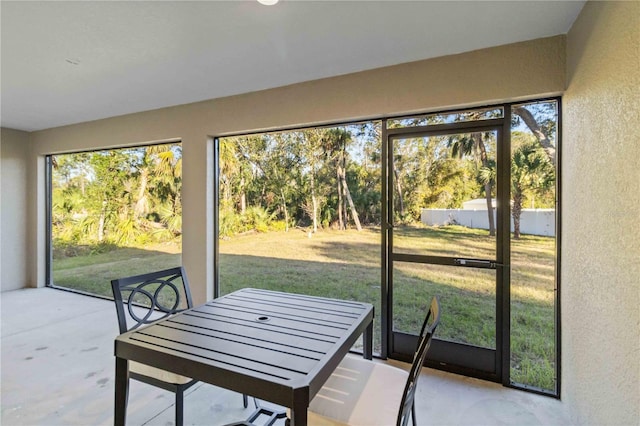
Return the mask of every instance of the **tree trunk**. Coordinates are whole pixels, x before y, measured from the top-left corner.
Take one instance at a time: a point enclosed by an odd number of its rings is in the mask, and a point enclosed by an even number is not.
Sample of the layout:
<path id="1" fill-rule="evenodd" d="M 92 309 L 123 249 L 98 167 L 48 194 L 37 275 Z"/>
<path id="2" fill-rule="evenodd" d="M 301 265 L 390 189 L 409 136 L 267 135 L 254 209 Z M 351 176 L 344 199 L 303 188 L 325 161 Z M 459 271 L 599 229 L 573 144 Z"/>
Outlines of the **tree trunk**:
<path id="1" fill-rule="evenodd" d="M 107 201 L 103 200 L 99 218 L 98 229 L 98 242 L 102 242 L 104 238 L 104 230 L 106 219 L 106 211 Z"/>
<path id="2" fill-rule="evenodd" d="M 359 217 L 354 204 L 346 181 L 346 176 L 343 168 L 343 172 L 341 177 L 342 181 L 342 185 L 345 195 L 346 200 L 348 203 L 350 208 L 351 214 L 355 223 L 357 230 L 361 232 L 362 228 Z"/>
<path id="3" fill-rule="evenodd" d="M 312 214 L 313 232 L 316 233 L 317 231 L 317 221 L 318 205 L 318 201 L 315 192 L 314 168 L 312 167 L 310 178 L 310 184 L 312 204 Z"/>
<path id="4" fill-rule="evenodd" d="M 346 229 L 345 226 L 345 222 L 343 219 L 343 195 L 341 173 L 341 165 L 337 165 L 336 169 L 337 179 L 338 201 L 338 213 L 339 229 L 342 230 Z"/>
<path id="5" fill-rule="evenodd" d="M 344 218 L 344 227 L 345 231 L 348 227 L 349 219 L 349 211 L 347 199 L 347 189 L 343 178 L 342 181 L 342 201 L 343 205 L 342 206 L 342 210 Z"/>
<path id="6" fill-rule="evenodd" d="M 531 112 L 524 107 L 519 106 L 517 107 L 513 107 L 512 112 L 518 115 L 532 132 L 544 150 L 552 164 L 556 166 L 556 149 L 545 133 L 541 129 Z"/>
<path id="7" fill-rule="evenodd" d="M 240 188 L 240 193 L 241 191 L 240 198 L 240 208 L 241 214 L 245 214 L 246 210 L 246 198 L 245 185 L 245 181 L 244 176 L 242 179 L 241 177 Z"/>
<path id="8" fill-rule="evenodd" d="M 283 189 L 281 188 L 280 190 L 282 202 L 282 207 L 284 211 L 285 219 L 285 232 L 288 232 L 289 220 L 288 211 L 286 203 L 286 201 Z"/>
<path id="9" fill-rule="evenodd" d="M 401 182 L 400 178 L 399 173 L 395 167 L 394 165 L 394 173 L 396 185 L 396 187 L 398 194 L 398 198 L 400 214 L 400 217 L 403 218 L 405 214 L 403 199 Z"/>
<path id="10" fill-rule="evenodd" d="M 486 201 L 488 213 L 489 229 L 489 236 L 496 236 L 495 224 L 495 220 L 492 203 L 491 190 L 492 188 L 490 183 L 485 183 L 484 187 L 486 195 Z"/>
<path id="11" fill-rule="evenodd" d="M 230 184 L 227 178 L 223 182 L 223 192 L 222 199 L 226 201 L 230 200 L 231 196 L 231 191 Z"/>
<path id="12" fill-rule="evenodd" d="M 142 168 L 140 176 L 140 183 L 137 196 L 137 200 L 134 209 L 134 213 L 136 220 L 148 212 L 148 201 L 146 196 L 146 192 L 148 184 L 148 169 Z"/>
<path id="13" fill-rule="evenodd" d="M 313 226 L 313 232 L 316 233 L 317 231 L 317 216 L 318 206 L 317 197 L 314 195 L 312 195 L 312 206 Z"/>
<path id="14" fill-rule="evenodd" d="M 523 198 L 522 193 L 518 192 L 513 194 L 513 198 L 512 215 L 514 223 L 514 232 L 513 239 L 519 239 L 521 234 L 520 233 L 520 219 L 522 210 L 522 206 Z"/>
<path id="15" fill-rule="evenodd" d="M 492 185 L 490 181 L 484 184 L 488 214 L 489 232 L 490 237 L 496 235 L 495 225 L 495 221 L 492 203 Z M 474 133 L 472 136 L 475 141 L 474 145 L 479 149 L 480 153 L 480 157 L 483 167 L 488 168 L 490 167 L 488 160 L 485 146 L 482 140 L 482 133 Z"/>

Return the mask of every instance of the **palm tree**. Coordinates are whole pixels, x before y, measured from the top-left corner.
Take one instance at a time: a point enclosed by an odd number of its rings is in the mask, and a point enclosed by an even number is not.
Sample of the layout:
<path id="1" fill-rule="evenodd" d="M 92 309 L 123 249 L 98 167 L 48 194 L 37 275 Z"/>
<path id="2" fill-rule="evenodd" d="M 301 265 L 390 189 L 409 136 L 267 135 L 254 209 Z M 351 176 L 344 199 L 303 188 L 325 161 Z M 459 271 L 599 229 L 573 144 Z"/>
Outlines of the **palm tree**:
<path id="1" fill-rule="evenodd" d="M 511 162 L 511 183 L 512 205 L 512 216 L 514 223 L 514 239 L 520 239 L 520 220 L 524 198 L 527 192 L 540 192 L 546 190 L 554 186 L 555 180 L 555 173 L 553 165 L 544 149 L 535 141 L 533 142 L 526 142 L 514 151 Z"/>
<path id="2" fill-rule="evenodd" d="M 492 133 L 471 133 L 473 134 L 455 135 L 449 138 L 448 145 L 451 150 L 452 157 L 461 159 L 468 156 L 472 156 L 480 165 L 482 169 L 488 170 L 492 168 L 492 162 L 488 156 L 485 141 L 491 137 Z M 481 179 L 484 187 L 488 213 L 489 231 L 490 236 L 496 236 L 495 224 L 492 201 L 492 190 L 495 179 Z"/>
<path id="3" fill-rule="evenodd" d="M 134 213 L 136 224 L 151 227 L 161 227 L 162 225 L 147 220 L 146 215 L 152 212 L 157 215 L 170 235 L 174 236 L 181 233 L 181 198 L 182 164 L 181 146 L 177 144 L 151 145 L 145 148 L 138 166 L 138 185 Z"/>

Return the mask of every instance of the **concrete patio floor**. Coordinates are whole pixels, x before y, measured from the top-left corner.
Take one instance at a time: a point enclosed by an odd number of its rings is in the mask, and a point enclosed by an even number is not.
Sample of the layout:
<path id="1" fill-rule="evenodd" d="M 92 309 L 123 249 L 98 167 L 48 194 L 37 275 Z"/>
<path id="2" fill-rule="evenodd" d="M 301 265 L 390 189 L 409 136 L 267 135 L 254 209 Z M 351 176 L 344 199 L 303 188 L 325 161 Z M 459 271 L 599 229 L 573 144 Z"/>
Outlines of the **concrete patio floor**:
<path id="1" fill-rule="evenodd" d="M 1 293 L 1 424 L 5 426 L 22 425 L 106 425 L 113 423 L 114 364 L 113 339 L 118 334 L 115 310 L 112 302 L 47 288 L 19 290 Z M 570 425 L 560 400 L 502 387 L 496 384 L 424 368 L 416 399 L 418 422 L 423 425 Z M 246 418 L 253 408 L 243 409 L 241 395 L 200 382 L 188 391 L 185 397 L 185 425 L 219 425 Z M 132 380 L 129 394 L 128 425 L 172 425 L 174 420 L 173 394 Z M 407 364 L 393 363 L 406 368 Z"/>

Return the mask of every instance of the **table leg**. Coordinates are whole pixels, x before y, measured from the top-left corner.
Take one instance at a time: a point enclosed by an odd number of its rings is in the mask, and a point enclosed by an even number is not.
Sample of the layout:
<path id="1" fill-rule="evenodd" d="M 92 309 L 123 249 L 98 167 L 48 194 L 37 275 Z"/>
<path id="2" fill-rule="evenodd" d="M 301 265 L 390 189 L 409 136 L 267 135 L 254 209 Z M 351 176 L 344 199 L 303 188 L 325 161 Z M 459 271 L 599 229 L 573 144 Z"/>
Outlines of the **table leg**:
<path id="1" fill-rule="evenodd" d="M 114 426 L 124 426 L 126 419 L 126 412 L 128 396 L 129 372 L 127 359 L 116 357 L 115 380 L 115 397 L 114 420 Z"/>
<path id="2" fill-rule="evenodd" d="M 373 321 L 367 327 L 364 333 L 363 338 L 363 356 L 365 359 L 372 360 L 373 334 Z"/>
<path id="3" fill-rule="evenodd" d="M 307 412 L 310 400 L 309 395 L 309 388 L 305 387 L 294 390 L 293 401 L 293 405 L 289 408 L 291 408 L 291 418 L 288 426 L 307 426 L 308 419 L 307 418 Z"/>
<path id="4" fill-rule="evenodd" d="M 307 418 L 307 411 L 308 407 L 303 404 L 297 404 L 297 406 L 292 408 L 291 413 L 291 417 L 290 421 L 289 426 L 307 426 L 308 419 Z"/>

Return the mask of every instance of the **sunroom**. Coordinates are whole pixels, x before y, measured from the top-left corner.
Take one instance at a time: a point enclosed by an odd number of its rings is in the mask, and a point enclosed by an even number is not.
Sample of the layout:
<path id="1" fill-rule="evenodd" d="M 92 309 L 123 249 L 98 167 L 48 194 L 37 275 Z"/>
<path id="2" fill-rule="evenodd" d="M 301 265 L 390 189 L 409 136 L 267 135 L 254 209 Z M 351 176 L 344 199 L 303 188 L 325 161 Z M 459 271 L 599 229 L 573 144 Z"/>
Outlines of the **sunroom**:
<path id="1" fill-rule="evenodd" d="M 432 296 L 439 295 L 443 316 L 430 348 L 416 399 L 419 424 L 638 424 L 640 410 L 638 226 L 636 118 L 639 114 L 640 6 L 634 2 L 339 2 L 281 2 L 269 6 L 248 2 L 79 3 L 2 2 L 2 107 L 1 176 L 2 422 L 6 424 L 112 424 L 115 386 L 113 340 L 118 334 L 109 280 L 175 266 L 185 267 L 195 306 L 247 287 L 373 304 L 373 350 L 376 362 L 409 368 L 423 315 Z M 185 423 L 224 424 L 247 416 L 235 392 L 202 383 L 185 396 Z M 171 395 L 131 382 L 128 424 L 164 424 L 173 421 Z"/>

